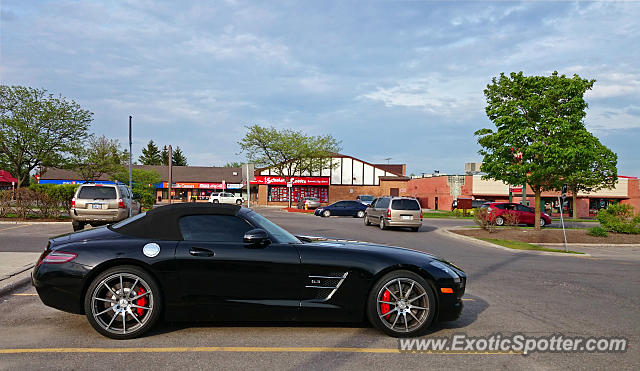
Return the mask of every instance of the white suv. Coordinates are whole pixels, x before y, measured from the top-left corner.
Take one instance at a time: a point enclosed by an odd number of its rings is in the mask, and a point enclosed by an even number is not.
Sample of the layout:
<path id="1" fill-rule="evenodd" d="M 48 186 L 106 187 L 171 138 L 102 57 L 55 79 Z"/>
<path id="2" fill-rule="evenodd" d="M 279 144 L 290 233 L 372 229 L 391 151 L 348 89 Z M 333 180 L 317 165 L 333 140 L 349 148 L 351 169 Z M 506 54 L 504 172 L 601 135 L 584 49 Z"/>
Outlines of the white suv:
<path id="1" fill-rule="evenodd" d="M 231 204 L 242 205 L 244 201 L 242 197 L 240 197 L 228 192 L 220 192 L 218 193 L 212 193 L 209 199 L 209 203 L 222 203 Z"/>

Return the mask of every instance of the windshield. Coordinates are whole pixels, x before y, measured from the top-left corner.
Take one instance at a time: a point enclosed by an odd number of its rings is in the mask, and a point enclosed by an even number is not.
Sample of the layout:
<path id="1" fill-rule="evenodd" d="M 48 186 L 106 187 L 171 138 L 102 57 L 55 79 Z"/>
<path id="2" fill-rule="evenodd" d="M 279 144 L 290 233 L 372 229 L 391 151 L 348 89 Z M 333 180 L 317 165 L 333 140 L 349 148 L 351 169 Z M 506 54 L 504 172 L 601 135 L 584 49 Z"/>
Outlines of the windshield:
<path id="1" fill-rule="evenodd" d="M 360 195 L 360 200 L 363 201 L 371 201 L 375 198 L 373 196 L 367 195 L 362 195 L 361 197 Z"/>
<path id="2" fill-rule="evenodd" d="M 117 229 L 132 222 L 142 218 L 146 215 L 146 212 L 144 212 L 129 218 L 128 218 L 112 225 L 109 227 L 112 229 Z"/>
<path id="3" fill-rule="evenodd" d="M 399 199 L 397 200 L 393 200 L 392 203 L 392 209 L 397 210 L 420 210 L 420 206 L 416 200 L 408 199 Z"/>
<path id="4" fill-rule="evenodd" d="M 246 213 L 246 218 L 250 221 L 257 227 L 261 228 L 265 230 L 271 235 L 276 238 L 278 243 L 300 243 L 301 241 L 287 231 L 282 228 L 261 215 L 253 211 L 251 211 Z"/>

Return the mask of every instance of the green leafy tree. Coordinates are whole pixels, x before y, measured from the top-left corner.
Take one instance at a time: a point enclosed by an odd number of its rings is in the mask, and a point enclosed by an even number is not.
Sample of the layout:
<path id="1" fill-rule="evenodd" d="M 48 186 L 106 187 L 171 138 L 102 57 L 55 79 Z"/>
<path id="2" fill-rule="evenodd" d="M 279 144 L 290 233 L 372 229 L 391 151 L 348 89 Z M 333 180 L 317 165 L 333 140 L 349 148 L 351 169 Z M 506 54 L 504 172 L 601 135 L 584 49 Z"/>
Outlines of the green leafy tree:
<path id="1" fill-rule="evenodd" d="M 287 129 L 279 130 L 272 127 L 268 128 L 257 125 L 247 126 L 247 133 L 238 143 L 250 162 L 254 163 L 259 167 L 269 167 L 281 176 L 291 176 L 300 174 L 304 172 L 316 172 L 331 166 L 330 157 L 341 150 L 341 143 L 330 135 L 320 136 L 309 136 L 299 131 Z"/>
<path id="2" fill-rule="evenodd" d="M 162 159 L 163 161 L 162 155 L 160 151 L 153 141 L 154 140 L 150 140 L 145 148 L 142 149 L 142 154 L 138 160 L 142 165 L 162 165 Z"/>
<path id="3" fill-rule="evenodd" d="M 179 166 L 188 166 L 188 162 L 186 157 L 183 153 L 179 146 L 177 146 L 172 152 L 172 165 Z"/>
<path id="4" fill-rule="evenodd" d="M 155 170 L 132 169 L 132 192 L 135 196 L 140 197 L 141 202 L 144 207 L 151 207 L 155 202 L 155 191 L 156 189 L 155 184 L 161 181 L 161 176 Z M 121 167 L 120 171 L 114 174 L 111 179 L 114 181 L 128 184 L 129 176 L 128 168 Z"/>
<path id="5" fill-rule="evenodd" d="M 166 145 L 164 145 L 160 154 L 161 158 L 161 165 L 163 165 L 167 166 L 168 164 L 168 159 L 169 155 L 168 153 L 168 149 Z"/>
<path id="6" fill-rule="evenodd" d="M 56 97 L 45 90 L 19 86 L 12 86 L 0 85 L 0 163 L 18 179 L 18 188 L 28 181 L 30 172 L 39 167 L 67 167 L 72 156 L 82 149 L 82 144 L 88 136 L 88 130 L 92 120 L 92 112 L 83 109 L 73 101 L 69 101 L 61 96 Z"/>
<path id="7" fill-rule="evenodd" d="M 238 162 L 229 162 L 224 165 L 224 167 L 240 168 L 245 164 Z"/>
<path id="8" fill-rule="evenodd" d="M 576 133 L 573 138 L 573 143 L 567 150 L 565 164 L 566 168 L 562 169 L 563 179 L 568 188 L 571 192 L 573 201 L 573 218 L 577 220 L 577 195 L 579 191 L 592 192 L 604 188 L 610 188 L 614 187 L 617 181 L 617 155 L 608 148 L 600 143 L 598 139 L 590 133 L 585 130 Z"/>
<path id="9" fill-rule="evenodd" d="M 80 176 L 82 180 L 89 181 L 98 179 L 104 174 L 110 175 L 115 173 L 120 170 L 121 164 L 128 161 L 128 152 L 122 152 L 118 139 L 109 139 L 104 136 L 97 137 L 89 136 L 88 146 L 78 151 L 74 157 L 71 166 Z"/>
<path id="10" fill-rule="evenodd" d="M 485 178 L 501 180 L 510 184 L 528 184 L 535 193 L 535 229 L 540 230 L 540 201 L 542 190 L 559 190 L 567 174 L 562 171 L 569 168 L 567 156 L 575 138 L 586 133 L 583 121 L 587 104 L 583 97 L 585 92 L 591 89 L 595 81 L 583 79 L 576 75 L 570 78 L 555 72 L 549 76 L 525 76 L 521 73 L 512 73 L 507 77 L 503 72 L 498 79 L 494 77 L 484 92 L 487 101 L 486 112 L 487 116 L 496 126 L 495 130 L 486 128 L 475 131 L 482 149 L 478 152 L 484 156 L 482 170 L 486 174 Z"/>

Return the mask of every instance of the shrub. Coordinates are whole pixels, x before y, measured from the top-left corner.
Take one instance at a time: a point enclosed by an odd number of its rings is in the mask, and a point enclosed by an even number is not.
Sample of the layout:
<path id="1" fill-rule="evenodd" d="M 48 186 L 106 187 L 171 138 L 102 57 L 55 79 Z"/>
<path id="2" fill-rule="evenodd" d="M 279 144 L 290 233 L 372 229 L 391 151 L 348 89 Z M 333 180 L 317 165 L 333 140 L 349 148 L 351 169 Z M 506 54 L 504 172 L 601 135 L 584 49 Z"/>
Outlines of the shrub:
<path id="1" fill-rule="evenodd" d="M 611 204 L 605 209 L 599 211 L 597 218 L 603 228 L 607 231 L 618 233 L 635 234 L 640 234 L 640 215 L 635 215 L 633 206 L 624 204 Z"/>
<path id="2" fill-rule="evenodd" d="M 12 191 L 8 190 L 4 190 L 6 191 L 0 191 L 0 218 L 4 218 L 5 217 L 11 212 L 12 208 Z"/>
<path id="3" fill-rule="evenodd" d="M 508 211 L 504 213 L 503 212 L 502 217 L 504 221 L 504 225 L 513 227 L 519 225 L 520 223 L 519 217 L 517 213 L 510 211 Z"/>
<path id="4" fill-rule="evenodd" d="M 18 188 L 15 192 L 15 209 L 18 217 L 25 219 L 33 207 L 36 203 L 36 192 L 28 188 Z"/>
<path id="5" fill-rule="evenodd" d="M 482 229 L 486 230 L 490 233 L 494 233 L 496 228 L 495 223 L 495 217 L 489 212 L 487 208 L 478 208 L 474 210 L 474 219 L 475 223 L 479 225 Z"/>
<path id="6" fill-rule="evenodd" d="M 607 231 L 603 228 L 600 226 L 595 226 L 597 227 L 590 228 L 588 232 L 589 235 L 597 237 L 607 237 L 608 235 Z"/>

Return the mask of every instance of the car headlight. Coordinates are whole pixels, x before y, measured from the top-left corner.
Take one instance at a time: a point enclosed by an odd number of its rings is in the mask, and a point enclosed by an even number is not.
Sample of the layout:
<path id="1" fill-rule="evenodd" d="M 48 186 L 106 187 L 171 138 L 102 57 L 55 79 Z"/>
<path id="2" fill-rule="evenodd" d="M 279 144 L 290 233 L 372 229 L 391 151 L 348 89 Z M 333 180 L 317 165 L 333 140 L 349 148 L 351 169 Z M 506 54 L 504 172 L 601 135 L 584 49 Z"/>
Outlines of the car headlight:
<path id="1" fill-rule="evenodd" d="M 461 279 L 456 272 L 447 265 L 441 262 L 437 261 L 431 261 L 430 264 L 431 265 L 441 270 L 447 274 L 452 277 L 455 283 L 460 283 Z"/>

